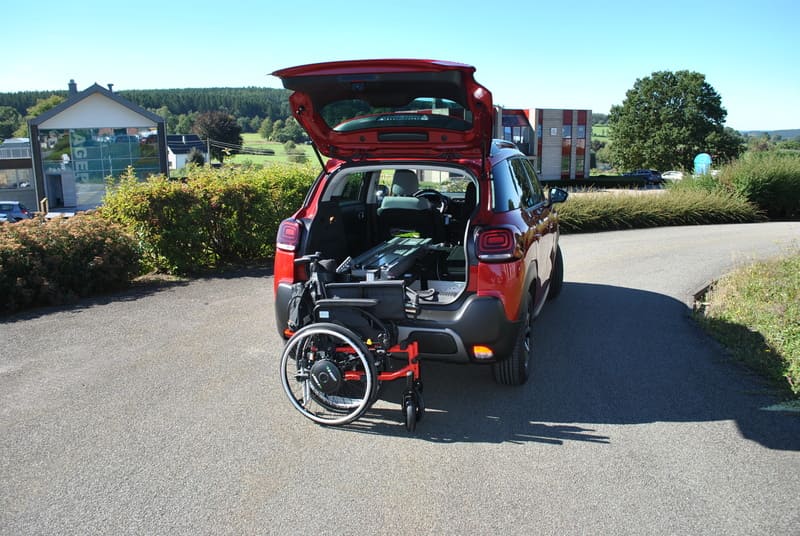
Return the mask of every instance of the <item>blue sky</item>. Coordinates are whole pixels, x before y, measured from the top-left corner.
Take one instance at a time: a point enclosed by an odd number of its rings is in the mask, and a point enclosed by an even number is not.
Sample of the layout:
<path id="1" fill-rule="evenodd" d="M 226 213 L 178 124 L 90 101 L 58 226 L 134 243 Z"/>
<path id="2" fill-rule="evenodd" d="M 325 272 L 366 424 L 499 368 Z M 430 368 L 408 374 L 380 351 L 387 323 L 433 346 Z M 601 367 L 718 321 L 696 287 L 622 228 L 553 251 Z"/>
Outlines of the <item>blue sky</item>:
<path id="1" fill-rule="evenodd" d="M 727 1 L 709 0 L 655 2 L 633 1 L 450 1 L 245 0 L 176 2 L 168 0 L 68 1 L 39 0 L 35 2 L 2 2 L 4 52 L 0 69 L 0 91 L 65 89 L 71 78 L 83 89 L 94 83 L 115 83 L 115 90 L 199 87 L 280 87 L 279 81 L 268 74 L 281 67 L 332 60 L 395 57 L 442 59 L 476 65 L 476 78 L 493 92 L 495 103 L 514 108 L 588 108 L 606 114 L 613 104 L 621 104 L 636 81 L 662 69 L 699 71 L 721 96 L 728 113 L 726 125 L 743 131 L 800 128 L 800 3 L 795 0 Z"/>

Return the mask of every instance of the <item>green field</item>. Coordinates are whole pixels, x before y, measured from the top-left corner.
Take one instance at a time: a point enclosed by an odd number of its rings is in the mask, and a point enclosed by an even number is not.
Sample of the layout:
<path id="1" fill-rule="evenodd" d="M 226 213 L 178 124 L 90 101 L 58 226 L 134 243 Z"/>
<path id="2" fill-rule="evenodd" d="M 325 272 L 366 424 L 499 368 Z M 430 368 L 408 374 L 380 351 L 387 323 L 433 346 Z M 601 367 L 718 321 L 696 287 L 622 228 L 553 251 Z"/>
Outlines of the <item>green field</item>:
<path id="1" fill-rule="evenodd" d="M 274 155 L 242 154 L 236 155 L 227 159 L 226 162 L 241 164 L 248 162 L 256 164 L 283 163 L 290 162 L 283 144 L 266 140 L 256 133 L 242 133 L 244 152 L 245 154 L 249 148 L 256 151 L 268 149 L 274 151 Z M 317 162 L 317 158 L 311 145 L 298 144 L 296 148 L 304 150 L 309 163 Z"/>
<path id="2" fill-rule="evenodd" d="M 606 125 L 592 125 L 592 140 L 597 141 L 604 142 L 608 142 L 608 135 L 609 127 Z"/>

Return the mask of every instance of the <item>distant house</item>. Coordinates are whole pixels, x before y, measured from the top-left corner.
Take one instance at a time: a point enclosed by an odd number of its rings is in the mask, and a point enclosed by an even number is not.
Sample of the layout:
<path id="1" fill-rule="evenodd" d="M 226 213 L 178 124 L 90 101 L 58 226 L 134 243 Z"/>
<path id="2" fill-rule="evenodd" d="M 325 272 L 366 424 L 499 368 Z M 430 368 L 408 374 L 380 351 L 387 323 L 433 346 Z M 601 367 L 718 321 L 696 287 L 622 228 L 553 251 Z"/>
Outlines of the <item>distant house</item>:
<path id="1" fill-rule="evenodd" d="M 79 93 L 74 80 L 70 80 L 68 97 L 64 102 L 28 121 L 30 132 L 36 195 L 39 202 L 46 198 L 50 208 L 67 207 L 82 209 L 98 206 L 102 201 L 108 177 L 119 177 L 132 167 L 139 178 L 167 173 L 167 161 L 163 142 L 166 132 L 163 118 L 131 102 L 112 91 L 112 84 L 107 89 L 95 84 Z M 146 139 L 154 133 L 154 140 Z"/>
<path id="2" fill-rule="evenodd" d="M 207 144 L 200 139 L 199 136 L 193 134 L 167 135 L 168 162 L 170 170 L 177 170 L 185 167 L 189 153 L 194 149 L 200 151 L 203 155 L 206 162 L 208 163 Z"/>

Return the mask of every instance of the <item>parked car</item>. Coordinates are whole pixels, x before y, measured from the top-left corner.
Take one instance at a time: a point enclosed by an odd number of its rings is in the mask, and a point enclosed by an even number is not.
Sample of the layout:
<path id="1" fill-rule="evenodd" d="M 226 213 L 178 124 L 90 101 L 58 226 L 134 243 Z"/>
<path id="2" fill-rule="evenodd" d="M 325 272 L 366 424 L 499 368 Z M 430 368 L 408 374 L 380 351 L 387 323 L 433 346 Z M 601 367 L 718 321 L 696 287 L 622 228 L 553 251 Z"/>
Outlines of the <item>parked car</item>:
<path id="1" fill-rule="evenodd" d="M 150 133 L 140 138 L 140 144 L 144 145 L 149 144 L 157 144 L 158 142 L 158 135 L 154 133 Z"/>
<path id="2" fill-rule="evenodd" d="M 624 176 L 635 176 L 644 178 L 647 183 L 654 184 L 659 184 L 663 182 L 662 176 L 659 172 L 655 170 L 645 169 L 638 169 L 627 173 L 623 173 Z"/>
<path id="3" fill-rule="evenodd" d="M 139 137 L 135 135 L 116 135 L 113 139 L 113 143 L 120 143 L 139 144 Z"/>
<path id="4" fill-rule="evenodd" d="M 671 170 L 673 171 L 667 171 L 662 173 L 661 176 L 663 180 L 674 181 L 679 181 L 683 179 L 683 172 L 677 171 Z"/>
<path id="5" fill-rule="evenodd" d="M 33 217 L 24 204 L 16 201 L 0 201 L 0 221 L 16 222 L 25 219 L 29 219 Z"/>
<path id="6" fill-rule="evenodd" d="M 317 251 L 336 268 L 329 277 L 366 295 L 397 287 L 404 291 L 388 293 L 380 299 L 399 301 L 388 308 L 406 312 L 393 320 L 399 340 L 417 340 L 421 358 L 458 363 L 491 363 L 496 381 L 517 386 L 528 379 L 532 347 L 531 324 L 548 300 L 557 297 L 563 285 L 563 260 L 559 244 L 559 218 L 554 205 L 567 200 L 567 192 L 556 187 L 545 192 L 530 161 L 510 142 L 492 139 L 494 115 L 491 93 L 473 78 L 474 66 L 425 60 L 367 60 L 324 63 L 287 68 L 274 72 L 293 93 L 290 98 L 291 110 L 327 161 L 299 209 L 278 228 L 274 270 L 275 315 L 278 331 L 285 337 L 292 335 L 287 326 L 293 284 L 307 279 L 307 272 L 294 260 Z"/>

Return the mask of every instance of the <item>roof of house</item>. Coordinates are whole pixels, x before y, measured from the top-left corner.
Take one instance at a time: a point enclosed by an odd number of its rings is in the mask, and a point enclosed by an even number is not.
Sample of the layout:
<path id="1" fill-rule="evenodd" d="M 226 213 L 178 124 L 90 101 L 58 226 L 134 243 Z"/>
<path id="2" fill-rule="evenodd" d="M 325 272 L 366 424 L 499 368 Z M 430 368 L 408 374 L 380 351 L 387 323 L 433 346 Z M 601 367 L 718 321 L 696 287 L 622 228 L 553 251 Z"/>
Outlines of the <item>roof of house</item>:
<path id="1" fill-rule="evenodd" d="M 7 139 L 0 141 L 0 145 L 4 145 L 8 146 L 15 145 L 30 145 L 30 138 L 7 138 Z"/>
<path id="2" fill-rule="evenodd" d="M 177 135 L 167 135 L 166 143 L 170 151 L 176 154 L 188 154 L 192 149 L 196 149 L 202 152 L 206 152 L 206 143 L 201 140 L 198 135 L 190 134 L 183 135 L 179 134 Z"/>
<path id="3" fill-rule="evenodd" d="M 87 98 L 97 94 L 101 95 L 132 111 L 146 118 L 155 123 L 163 123 L 164 119 L 160 116 L 141 107 L 119 95 L 95 83 L 87 89 L 70 96 L 62 103 L 32 119 L 28 120 L 28 124 L 38 126 Z"/>

